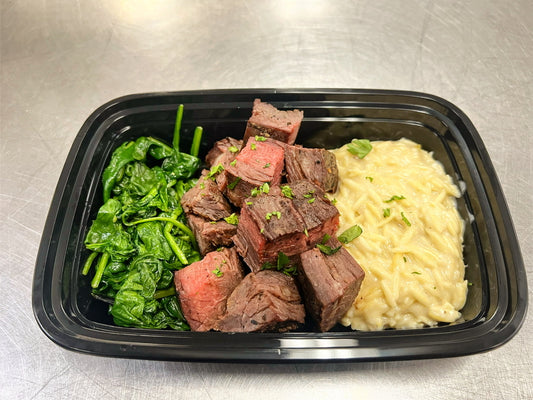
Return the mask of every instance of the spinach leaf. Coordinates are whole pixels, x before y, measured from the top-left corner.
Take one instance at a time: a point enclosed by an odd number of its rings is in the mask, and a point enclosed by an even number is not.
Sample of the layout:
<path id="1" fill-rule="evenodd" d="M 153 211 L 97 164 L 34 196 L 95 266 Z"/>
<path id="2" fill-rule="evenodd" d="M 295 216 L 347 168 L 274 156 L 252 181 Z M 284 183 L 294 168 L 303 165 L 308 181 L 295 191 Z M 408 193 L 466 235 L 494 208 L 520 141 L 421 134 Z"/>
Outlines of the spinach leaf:
<path id="1" fill-rule="evenodd" d="M 163 233 L 162 223 L 155 221 L 142 223 L 137 226 L 137 232 L 142 242 L 139 249 L 139 254 L 149 254 L 159 259 L 165 260 L 169 260 L 174 254 Z"/>
<path id="2" fill-rule="evenodd" d="M 110 162 L 102 174 L 103 194 L 104 201 L 85 238 L 85 245 L 91 252 L 83 266 L 82 274 L 87 276 L 93 264 L 96 264 L 94 276 L 91 281 L 94 295 L 107 298 L 112 304 L 110 312 L 117 325 L 159 329 L 168 328 L 183 330 L 189 329 L 180 309 L 173 282 L 174 271 L 200 259 L 200 255 L 194 234 L 187 224 L 187 220 L 180 203 L 181 196 L 197 183 L 193 177 L 201 163 L 198 156 L 202 133 L 202 128 L 196 127 L 190 154 L 179 152 L 179 141 L 183 106 L 179 105 L 172 146 L 152 137 L 143 137 L 123 143 L 113 152 Z"/>
<path id="3" fill-rule="evenodd" d="M 183 330 L 188 328 L 177 303 L 173 303 L 174 295 L 162 299 L 158 302 L 154 297 L 158 284 L 163 274 L 163 266 L 161 261 L 150 255 L 137 257 L 132 263 L 127 277 L 115 297 L 114 303 L 111 307 L 110 312 L 117 325 L 134 327 L 163 329 L 167 327 Z"/>
<path id="4" fill-rule="evenodd" d="M 148 153 L 153 157 L 157 159 L 161 159 L 173 156 L 175 153 L 171 147 L 156 139 L 149 137 L 141 137 L 134 141 L 129 141 L 124 143 L 113 152 L 110 163 L 103 172 L 102 178 L 104 197 L 104 203 L 108 200 L 115 185 L 123 175 L 123 168 L 132 161 L 140 161 L 145 162 Z"/>
<path id="5" fill-rule="evenodd" d="M 169 157 L 165 158 L 161 166 L 164 171 L 173 179 L 187 179 L 192 177 L 200 166 L 201 162 L 200 158 L 184 153 L 176 152 Z"/>
<path id="6" fill-rule="evenodd" d="M 115 199 L 110 199 L 99 209 L 96 220 L 94 220 L 85 240 L 85 244 L 88 249 L 98 252 L 105 252 L 109 253 L 113 260 L 123 261 L 132 256 L 135 252 L 129 233 L 123 228 L 121 223 L 117 221 L 117 216 L 121 209 L 121 205 L 119 201 Z"/>

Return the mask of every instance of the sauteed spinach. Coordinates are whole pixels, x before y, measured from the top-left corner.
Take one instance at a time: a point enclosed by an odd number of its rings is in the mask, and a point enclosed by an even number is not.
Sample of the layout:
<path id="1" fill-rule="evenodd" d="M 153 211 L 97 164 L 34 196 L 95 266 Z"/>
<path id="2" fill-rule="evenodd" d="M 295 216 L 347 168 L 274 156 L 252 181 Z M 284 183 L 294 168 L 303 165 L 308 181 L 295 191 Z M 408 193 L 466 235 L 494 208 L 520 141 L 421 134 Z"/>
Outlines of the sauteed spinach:
<path id="1" fill-rule="evenodd" d="M 198 154 L 202 131 L 201 126 L 195 129 L 190 155 L 179 151 L 179 147 L 183 105 L 179 105 L 177 114 L 172 146 L 152 137 L 141 137 L 134 141 L 125 142 L 114 151 L 109 164 L 104 171 L 102 177 L 104 203 L 100 208 L 86 236 L 85 245 L 90 252 L 81 274 L 88 275 L 94 264 L 94 273 L 91 284 L 93 294 L 111 302 L 110 312 L 116 325 L 132 327 L 185 330 L 189 329 L 176 298 L 173 280 L 173 271 L 201 259 L 194 236 L 187 223 L 180 201 L 183 194 L 195 184 L 194 175 L 200 165 Z"/>

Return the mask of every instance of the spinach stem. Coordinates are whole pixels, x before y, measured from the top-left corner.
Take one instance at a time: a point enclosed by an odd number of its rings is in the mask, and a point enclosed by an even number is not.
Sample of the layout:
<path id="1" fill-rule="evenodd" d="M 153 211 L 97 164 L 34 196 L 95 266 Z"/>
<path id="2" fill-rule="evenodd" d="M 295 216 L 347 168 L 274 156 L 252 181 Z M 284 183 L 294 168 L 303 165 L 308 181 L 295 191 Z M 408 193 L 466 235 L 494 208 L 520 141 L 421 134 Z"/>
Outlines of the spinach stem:
<path id="1" fill-rule="evenodd" d="M 146 222 L 157 221 L 169 222 L 176 226 L 188 236 L 196 249 L 197 247 L 197 243 L 194 234 L 190 228 L 181 222 L 169 217 L 150 217 L 152 218 L 147 218 L 131 222 L 122 221 L 127 226 L 131 226 L 142 223 Z"/>
<path id="2" fill-rule="evenodd" d="M 179 104 L 176 116 L 176 120 L 174 130 L 173 142 L 172 142 L 174 149 L 177 152 L 175 153 L 179 152 L 180 133 L 184 107 L 183 104 Z"/>
<path id="3" fill-rule="evenodd" d="M 169 222 L 167 222 L 164 228 L 163 232 L 166 239 L 169 245 L 178 258 L 180 262 L 184 264 L 185 265 L 189 264 L 188 260 L 186 256 L 182 250 L 179 247 L 173 237 L 170 231 L 171 231 L 173 225 Z"/>
<path id="4" fill-rule="evenodd" d="M 170 296 L 175 294 L 176 292 L 174 286 L 169 287 L 171 288 L 163 289 L 155 291 L 153 298 L 156 299 L 158 299 Z"/>
<path id="5" fill-rule="evenodd" d="M 99 285 L 103 275 L 104 271 L 109 259 L 110 255 L 109 253 L 105 252 L 104 252 L 101 257 L 97 265 L 96 273 L 91 282 L 91 287 L 96 289 Z"/>
<path id="6" fill-rule="evenodd" d="M 98 253 L 96 252 L 92 252 L 87 259 L 85 263 L 82 271 L 82 275 L 87 275 L 90 270 L 91 267 L 94 260 L 98 255 Z"/>
<path id="7" fill-rule="evenodd" d="M 197 157 L 199 152 L 200 145 L 203 132 L 203 128 L 199 126 L 198 125 L 195 129 L 190 153 L 192 156 Z"/>
<path id="8" fill-rule="evenodd" d="M 172 148 L 163 142 L 155 138 L 151 137 L 147 137 L 147 140 L 154 144 L 155 144 L 163 148 L 168 152 L 172 152 L 173 150 Z"/>

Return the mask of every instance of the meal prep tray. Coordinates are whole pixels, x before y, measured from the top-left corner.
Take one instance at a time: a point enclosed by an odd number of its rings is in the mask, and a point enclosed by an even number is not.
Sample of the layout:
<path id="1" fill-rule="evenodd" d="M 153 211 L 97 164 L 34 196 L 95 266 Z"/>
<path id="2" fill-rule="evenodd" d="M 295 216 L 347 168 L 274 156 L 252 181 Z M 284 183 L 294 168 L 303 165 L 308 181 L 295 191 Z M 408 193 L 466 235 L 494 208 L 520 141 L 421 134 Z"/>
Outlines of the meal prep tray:
<path id="1" fill-rule="evenodd" d="M 41 329 L 54 342 L 68 349 L 103 356 L 166 360 L 263 362 L 348 361 L 406 359 L 457 356 L 486 351 L 501 345 L 514 336 L 522 324 L 527 308 L 527 282 L 522 258 L 508 208 L 487 152 L 474 126 L 458 108 L 443 99 L 423 93 L 377 90 L 329 89 L 244 89 L 154 93 L 125 96 L 109 102 L 93 112 L 82 127 L 73 144 L 58 183 L 45 226 L 36 263 L 33 286 L 33 310 Z M 433 154 L 464 193 L 457 204 L 465 224 L 464 251 L 467 278 L 471 283 L 461 322 L 422 329 L 361 332 L 338 326 L 332 332 L 318 333 L 306 326 L 301 331 L 286 333 L 242 333 L 158 331 L 114 326 L 106 304 L 91 297 L 89 278 L 80 273 L 88 253 L 83 244 L 86 233 L 102 202 L 101 175 L 114 149 L 124 141 L 148 135 L 171 141 L 177 106 L 182 103 L 185 107 L 182 129 L 183 148 L 189 147 L 195 125 L 201 125 L 205 129 L 199 156 L 203 157 L 213 142 L 227 136 L 242 137 L 255 97 L 282 109 L 297 108 L 305 112 L 297 143 L 310 147 L 336 148 L 355 138 L 382 140 L 411 139 Z"/>

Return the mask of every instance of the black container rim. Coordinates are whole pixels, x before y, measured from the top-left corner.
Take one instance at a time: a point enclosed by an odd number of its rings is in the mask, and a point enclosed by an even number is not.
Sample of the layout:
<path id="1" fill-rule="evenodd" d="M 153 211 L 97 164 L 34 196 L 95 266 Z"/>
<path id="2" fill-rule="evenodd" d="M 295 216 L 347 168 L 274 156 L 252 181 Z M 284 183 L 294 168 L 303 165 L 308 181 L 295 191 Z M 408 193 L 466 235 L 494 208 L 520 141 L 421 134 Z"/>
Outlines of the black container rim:
<path id="1" fill-rule="evenodd" d="M 448 357 L 484 352 L 502 345 L 511 339 L 522 326 L 527 308 L 527 280 L 523 261 L 510 213 L 494 168 L 480 136 L 470 120 L 458 107 L 446 100 L 430 94 L 412 91 L 361 89 L 283 89 L 264 88 L 260 89 L 221 89 L 159 92 L 132 94 L 116 98 L 97 108 L 85 121 L 73 143 L 57 185 L 46 221 L 37 257 L 33 282 L 32 303 L 35 317 L 42 331 L 53 341 L 62 347 L 84 353 L 105 356 L 165 360 L 243 362 L 372 361 Z M 73 173 L 72 168 L 82 148 L 82 142 L 92 127 L 98 126 L 123 108 L 134 107 L 140 102 L 153 102 L 158 105 L 175 106 L 178 99 L 194 99 L 241 103 L 240 99 L 267 96 L 280 104 L 297 102 L 303 106 L 317 102 L 313 98 L 322 96 L 321 105 L 328 106 L 327 96 L 339 97 L 330 103 L 339 107 L 344 102 L 351 104 L 371 104 L 375 107 L 393 108 L 413 106 L 459 127 L 459 135 L 467 135 L 475 150 L 476 159 L 471 162 L 484 169 L 484 177 L 477 177 L 485 195 L 481 202 L 486 211 L 497 270 L 498 304 L 490 318 L 479 318 L 465 325 L 465 329 L 455 330 L 453 325 L 444 327 L 401 331 L 353 332 L 348 337 L 344 332 L 304 333 L 225 334 L 218 332 L 190 332 L 158 331 L 116 327 L 91 322 L 79 316 L 61 302 L 61 291 L 52 285 L 63 267 L 57 256 L 58 239 L 65 228 L 65 220 L 58 220 L 61 204 L 75 189 L 70 184 Z"/>

